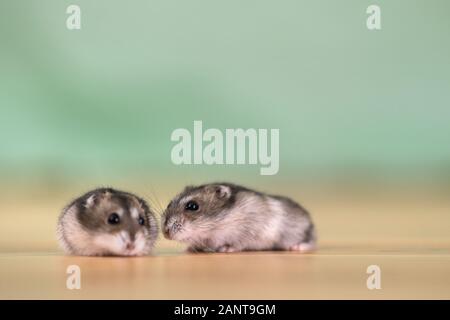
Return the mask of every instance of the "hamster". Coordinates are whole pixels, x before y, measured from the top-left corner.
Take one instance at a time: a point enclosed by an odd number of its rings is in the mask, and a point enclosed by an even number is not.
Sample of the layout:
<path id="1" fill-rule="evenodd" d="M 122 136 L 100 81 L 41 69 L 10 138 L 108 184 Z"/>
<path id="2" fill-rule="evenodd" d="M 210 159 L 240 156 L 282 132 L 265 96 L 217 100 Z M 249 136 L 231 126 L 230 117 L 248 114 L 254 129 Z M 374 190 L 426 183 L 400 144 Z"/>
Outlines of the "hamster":
<path id="1" fill-rule="evenodd" d="M 88 192 L 73 201 L 63 209 L 58 221 L 57 234 L 60 245 L 67 254 L 89 256 L 138 256 L 150 254 L 158 235 L 158 225 L 154 214 L 144 200 L 133 194 L 109 188 L 100 188 Z"/>
<path id="2" fill-rule="evenodd" d="M 306 252 L 314 250 L 316 245 L 316 234 L 315 227 L 308 212 L 302 207 L 291 199 L 280 196 L 270 195 L 230 183 L 214 183 L 197 186 L 188 186 L 170 202 L 162 216 L 162 229 L 165 237 L 188 244 L 188 252 L 229 252 L 271 250 L 288 250 Z"/>

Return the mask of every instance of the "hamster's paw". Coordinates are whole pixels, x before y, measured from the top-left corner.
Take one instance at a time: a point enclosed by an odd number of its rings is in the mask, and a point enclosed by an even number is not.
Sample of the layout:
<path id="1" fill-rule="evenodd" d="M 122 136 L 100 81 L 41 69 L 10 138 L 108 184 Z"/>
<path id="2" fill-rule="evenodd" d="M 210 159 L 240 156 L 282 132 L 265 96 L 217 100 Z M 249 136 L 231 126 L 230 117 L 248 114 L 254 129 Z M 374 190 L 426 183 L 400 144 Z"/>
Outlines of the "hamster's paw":
<path id="1" fill-rule="evenodd" d="M 237 251 L 238 250 L 233 247 L 229 245 L 225 245 L 220 247 L 217 250 L 217 252 L 224 253 L 232 253 Z"/>
<path id="2" fill-rule="evenodd" d="M 316 245 L 314 243 L 306 242 L 304 243 L 302 243 L 294 245 L 290 247 L 289 248 L 290 251 L 297 251 L 302 253 L 306 253 L 314 251 L 316 249 Z"/>

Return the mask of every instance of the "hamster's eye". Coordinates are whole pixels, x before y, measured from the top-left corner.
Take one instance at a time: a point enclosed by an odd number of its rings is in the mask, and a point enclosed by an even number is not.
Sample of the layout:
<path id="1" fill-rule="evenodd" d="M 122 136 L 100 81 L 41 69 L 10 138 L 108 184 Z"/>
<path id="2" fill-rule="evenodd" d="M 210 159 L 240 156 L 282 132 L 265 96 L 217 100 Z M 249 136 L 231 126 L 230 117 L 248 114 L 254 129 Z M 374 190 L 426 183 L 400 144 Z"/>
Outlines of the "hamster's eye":
<path id="1" fill-rule="evenodd" d="M 120 218 L 118 214 L 116 213 L 111 213 L 108 218 L 108 223 L 114 225 L 120 223 Z"/>
<path id="2" fill-rule="evenodd" d="M 143 217 L 139 217 L 138 221 L 139 225 L 143 226 L 145 223 L 145 221 Z"/>
<path id="3" fill-rule="evenodd" d="M 186 210 L 193 211 L 197 211 L 199 208 L 199 206 L 197 202 L 193 201 L 189 201 L 186 205 L 185 208 Z"/>

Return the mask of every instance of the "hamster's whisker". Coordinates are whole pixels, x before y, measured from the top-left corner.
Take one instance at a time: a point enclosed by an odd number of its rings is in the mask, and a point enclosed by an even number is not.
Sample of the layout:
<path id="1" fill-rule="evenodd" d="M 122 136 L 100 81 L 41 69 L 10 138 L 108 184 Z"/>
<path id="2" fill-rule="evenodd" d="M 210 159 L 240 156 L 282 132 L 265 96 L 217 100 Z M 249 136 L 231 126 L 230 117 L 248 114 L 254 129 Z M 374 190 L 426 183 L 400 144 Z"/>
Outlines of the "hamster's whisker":
<path id="1" fill-rule="evenodd" d="M 149 186 L 150 191 L 153 198 L 154 198 L 155 202 L 158 206 L 161 211 L 163 210 L 163 207 L 153 187 L 151 186 Z"/>
<path id="2" fill-rule="evenodd" d="M 155 202 L 155 200 L 150 196 L 146 195 L 145 197 L 144 195 L 145 200 L 150 204 L 151 208 L 151 210 L 160 215 L 162 215 L 158 212 L 162 211 L 162 210 L 159 204 Z"/>

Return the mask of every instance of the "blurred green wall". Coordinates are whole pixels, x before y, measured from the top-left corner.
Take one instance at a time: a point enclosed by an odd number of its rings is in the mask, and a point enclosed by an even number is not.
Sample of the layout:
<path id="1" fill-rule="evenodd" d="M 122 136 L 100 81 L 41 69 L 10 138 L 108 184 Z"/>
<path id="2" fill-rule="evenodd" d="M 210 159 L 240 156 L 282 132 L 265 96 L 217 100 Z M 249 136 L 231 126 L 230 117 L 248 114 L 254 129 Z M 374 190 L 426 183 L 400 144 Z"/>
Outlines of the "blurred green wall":
<path id="1" fill-rule="evenodd" d="M 297 180 L 330 178 L 350 175 L 364 180 L 383 179 L 447 182 L 450 178 L 450 1 L 432 1 L 367 1 L 361 0 L 329 1 L 217 1 L 205 0 L 171 1 L 1 0 L 0 8 L 0 181 L 75 181 L 80 179 L 106 182 L 110 179 L 135 179 L 152 177 L 194 180 L 200 178 L 233 180 L 244 177 L 259 179 L 259 166 L 174 166 L 170 160 L 170 133 L 177 128 L 192 128 L 193 120 L 203 120 L 204 128 L 280 128 L 280 171 L 275 179 Z M 77 32 L 65 29 L 66 9 L 69 4 L 78 4 L 82 11 L 82 29 Z M 366 7 L 371 4 L 380 4 L 382 12 L 382 31 L 369 31 L 366 27 Z"/>

